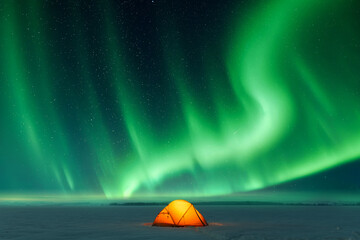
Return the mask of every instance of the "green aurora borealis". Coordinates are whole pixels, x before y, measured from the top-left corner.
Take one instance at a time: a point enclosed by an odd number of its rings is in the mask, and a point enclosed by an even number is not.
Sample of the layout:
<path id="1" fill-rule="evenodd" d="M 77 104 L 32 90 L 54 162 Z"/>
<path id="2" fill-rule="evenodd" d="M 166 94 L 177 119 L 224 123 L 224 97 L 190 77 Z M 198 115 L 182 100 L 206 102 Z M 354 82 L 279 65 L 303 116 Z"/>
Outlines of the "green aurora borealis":
<path id="1" fill-rule="evenodd" d="M 42 1 L 30 0 L 20 1 L 2 0 L 0 4 L 0 194 L 42 194 L 69 195 L 74 194 L 103 195 L 109 198 L 163 195 L 190 196 L 212 196 L 261 189 L 312 175 L 360 159 L 360 5 L 356 0 L 334 1 L 291 0 L 194 2 L 190 1 Z"/>

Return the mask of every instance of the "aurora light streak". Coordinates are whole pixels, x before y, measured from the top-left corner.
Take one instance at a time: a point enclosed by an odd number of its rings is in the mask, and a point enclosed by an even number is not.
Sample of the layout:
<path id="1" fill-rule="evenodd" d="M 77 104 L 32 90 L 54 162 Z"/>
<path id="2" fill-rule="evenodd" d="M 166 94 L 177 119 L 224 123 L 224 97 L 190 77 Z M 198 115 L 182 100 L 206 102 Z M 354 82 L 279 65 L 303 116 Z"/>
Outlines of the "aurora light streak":
<path id="1" fill-rule="evenodd" d="M 108 198 L 117 198 L 163 194 L 185 196 L 210 196 L 261 189 L 304 177 L 360 159 L 360 40 L 359 3 L 351 0 L 342 1 L 278 0 L 239 3 L 235 1 L 201 4 L 183 1 L 136 1 L 132 2 L 100 1 L 42 1 L 28 0 L 21 3 L 8 0 L 0 2 L 0 89 L 0 192 L 5 194 L 52 193 L 56 195 L 87 194 L 102 194 Z"/>

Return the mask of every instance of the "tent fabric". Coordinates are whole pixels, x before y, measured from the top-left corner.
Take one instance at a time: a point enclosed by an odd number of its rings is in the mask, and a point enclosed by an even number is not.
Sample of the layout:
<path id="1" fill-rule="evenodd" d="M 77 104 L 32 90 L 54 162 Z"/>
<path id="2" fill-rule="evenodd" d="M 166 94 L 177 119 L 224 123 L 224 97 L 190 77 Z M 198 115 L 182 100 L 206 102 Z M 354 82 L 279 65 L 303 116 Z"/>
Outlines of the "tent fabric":
<path id="1" fill-rule="evenodd" d="M 195 208 L 192 204 L 185 200 L 174 200 L 168 205 L 158 214 L 153 223 L 153 226 L 172 226 L 176 227 L 191 226 L 206 226 L 208 225 L 205 219 Z"/>

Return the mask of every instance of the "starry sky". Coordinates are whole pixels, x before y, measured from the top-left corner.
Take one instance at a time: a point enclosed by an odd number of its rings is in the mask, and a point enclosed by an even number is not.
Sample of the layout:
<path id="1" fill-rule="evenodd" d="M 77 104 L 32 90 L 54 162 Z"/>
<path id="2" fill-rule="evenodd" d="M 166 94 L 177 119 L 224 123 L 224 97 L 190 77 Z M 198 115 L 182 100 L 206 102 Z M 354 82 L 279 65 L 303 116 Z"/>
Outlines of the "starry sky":
<path id="1" fill-rule="evenodd" d="M 360 29 L 360 3 L 355 0 L 335 0 L 323 1 L 301 0 L 195 1 L 137 0 L 129 1 L 91 0 L 84 1 L 58 0 L 26 0 L 22 1 L 2 0 L 0 4 L 0 195 L 53 194 L 57 196 L 96 195 L 111 199 L 157 196 L 216 196 L 267 190 L 272 192 L 303 191 L 317 194 L 330 191 L 356 193 L 360 191 Z"/>

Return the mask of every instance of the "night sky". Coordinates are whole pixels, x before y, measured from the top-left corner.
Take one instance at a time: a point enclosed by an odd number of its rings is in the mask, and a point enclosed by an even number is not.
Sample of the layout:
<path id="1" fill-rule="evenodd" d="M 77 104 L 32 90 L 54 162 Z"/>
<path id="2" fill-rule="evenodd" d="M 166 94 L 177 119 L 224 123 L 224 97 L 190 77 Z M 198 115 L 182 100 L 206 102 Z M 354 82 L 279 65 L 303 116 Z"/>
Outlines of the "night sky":
<path id="1" fill-rule="evenodd" d="M 262 190 L 273 192 L 304 191 L 316 194 L 330 191 L 360 193 L 360 57 L 360 2 L 355 0 L 331 0 L 325 1 L 303 0 L 194 1 L 140 0 L 119 1 L 93 0 L 79 1 L 1 0 L 0 8 L 0 196 L 39 194 L 54 194 L 59 196 L 94 195 L 115 198 L 162 196 L 201 197 L 243 193 Z"/>

